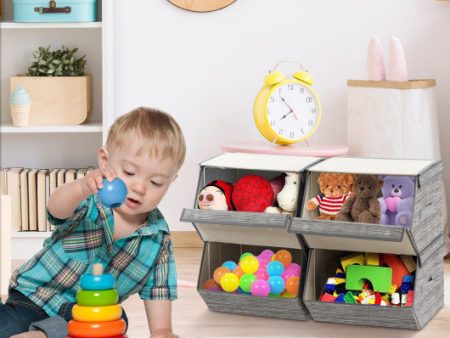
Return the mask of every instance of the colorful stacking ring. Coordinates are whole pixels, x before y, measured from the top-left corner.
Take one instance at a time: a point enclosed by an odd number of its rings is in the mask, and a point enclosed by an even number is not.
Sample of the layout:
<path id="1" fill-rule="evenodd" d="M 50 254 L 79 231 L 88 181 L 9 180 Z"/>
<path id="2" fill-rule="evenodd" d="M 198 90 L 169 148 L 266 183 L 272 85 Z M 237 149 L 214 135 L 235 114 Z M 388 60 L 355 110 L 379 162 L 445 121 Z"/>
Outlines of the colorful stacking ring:
<path id="1" fill-rule="evenodd" d="M 87 337 L 91 338 L 104 337 L 112 337 L 124 335 L 126 328 L 126 324 L 124 320 L 120 318 L 120 320 L 105 322 L 89 323 L 70 320 L 68 324 L 68 331 L 70 336 L 78 337 L 82 338 Z"/>
<path id="2" fill-rule="evenodd" d="M 128 338 L 128 336 L 124 335 L 120 335 L 119 336 L 109 337 L 106 338 Z M 71 336 L 67 336 L 64 338 L 77 338 L 79 337 Z"/>
<path id="3" fill-rule="evenodd" d="M 112 321 L 120 319 L 122 315 L 122 307 L 118 304 L 110 306 L 84 306 L 74 305 L 72 309 L 72 315 L 74 320 L 84 322 L 95 322 Z"/>
<path id="4" fill-rule="evenodd" d="M 86 275 L 82 275 L 80 282 L 81 286 L 82 289 L 87 290 L 105 290 L 114 289 L 114 285 L 115 283 L 113 275 L 109 274 L 104 274 L 99 276 L 90 274 L 84 274 Z"/>
<path id="5" fill-rule="evenodd" d="M 119 296 L 116 289 L 112 289 L 108 290 L 94 291 L 82 290 L 78 291 L 76 298 L 77 300 L 77 304 L 81 306 L 108 306 L 117 304 Z"/>

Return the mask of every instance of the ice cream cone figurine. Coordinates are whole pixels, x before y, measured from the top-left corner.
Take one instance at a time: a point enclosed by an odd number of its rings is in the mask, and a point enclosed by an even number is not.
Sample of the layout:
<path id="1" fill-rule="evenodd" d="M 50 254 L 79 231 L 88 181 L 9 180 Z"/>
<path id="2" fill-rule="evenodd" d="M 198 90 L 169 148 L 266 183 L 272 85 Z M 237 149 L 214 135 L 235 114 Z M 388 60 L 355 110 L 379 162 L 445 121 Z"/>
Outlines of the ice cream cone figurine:
<path id="1" fill-rule="evenodd" d="M 28 93 L 22 85 L 17 85 L 10 97 L 10 108 L 12 120 L 14 126 L 28 126 L 29 122 L 31 103 L 31 99 Z"/>
<path id="2" fill-rule="evenodd" d="M 119 296 L 115 286 L 115 281 L 113 276 L 108 273 L 103 273 L 103 266 L 100 264 L 94 264 L 91 274 L 82 275 L 80 282 L 81 288 L 76 297 L 77 303 L 72 310 L 73 320 L 69 321 L 68 326 L 69 338 L 73 338 L 122 337 L 127 337 L 125 334 L 126 328 L 126 324 L 122 318 L 122 308 L 120 304 L 117 304 Z"/>

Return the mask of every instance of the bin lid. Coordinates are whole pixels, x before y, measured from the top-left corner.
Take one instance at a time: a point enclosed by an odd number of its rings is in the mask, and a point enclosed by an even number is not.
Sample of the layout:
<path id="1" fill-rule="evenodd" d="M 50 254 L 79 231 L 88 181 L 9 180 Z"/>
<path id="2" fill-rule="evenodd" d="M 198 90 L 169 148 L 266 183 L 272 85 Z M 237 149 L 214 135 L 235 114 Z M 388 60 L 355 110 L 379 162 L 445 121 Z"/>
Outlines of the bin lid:
<path id="1" fill-rule="evenodd" d="M 284 214 L 258 213 L 252 212 L 225 211 L 221 211 L 198 209 L 184 209 L 181 216 L 180 220 L 186 222 L 192 222 L 203 241 L 240 244 L 247 245 L 267 246 L 285 248 L 302 249 L 298 235 L 287 231 L 291 221 L 291 216 Z"/>
<path id="2" fill-rule="evenodd" d="M 322 158 L 316 157 L 307 157 L 291 156 L 277 155 L 261 154 L 239 153 L 224 153 L 201 163 L 200 166 L 223 168 L 258 170 L 288 172 L 299 172 L 322 160 Z"/>
<path id="3" fill-rule="evenodd" d="M 334 157 L 322 161 L 309 167 L 308 170 L 312 172 L 336 172 L 341 173 L 364 174 L 387 175 L 416 176 L 435 163 L 433 160 L 415 160 L 393 159 L 362 158 L 342 157 Z"/>

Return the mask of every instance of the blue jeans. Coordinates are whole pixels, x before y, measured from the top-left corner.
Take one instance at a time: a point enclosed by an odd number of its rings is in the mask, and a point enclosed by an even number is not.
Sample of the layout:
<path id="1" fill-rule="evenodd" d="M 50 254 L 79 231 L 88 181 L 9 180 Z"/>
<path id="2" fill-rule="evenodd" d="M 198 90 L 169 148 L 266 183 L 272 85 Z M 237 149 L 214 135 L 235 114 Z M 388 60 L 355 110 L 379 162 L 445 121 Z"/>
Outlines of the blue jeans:
<path id="1" fill-rule="evenodd" d="M 21 293 L 13 289 L 10 289 L 8 298 L 5 304 L 0 304 L 0 338 L 8 338 L 14 335 L 29 331 L 30 324 L 34 325 L 41 321 L 46 320 L 49 318 L 45 311 Z M 62 305 L 58 313 L 66 322 L 72 319 L 72 307 L 76 304 L 67 302 Z M 47 334 L 48 338 L 56 338 L 66 336 L 66 332 L 61 332 L 48 331 L 45 329 L 46 325 L 35 325 L 41 329 Z M 122 316 L 128 327 L 128 320 L 124 310 Z"/>

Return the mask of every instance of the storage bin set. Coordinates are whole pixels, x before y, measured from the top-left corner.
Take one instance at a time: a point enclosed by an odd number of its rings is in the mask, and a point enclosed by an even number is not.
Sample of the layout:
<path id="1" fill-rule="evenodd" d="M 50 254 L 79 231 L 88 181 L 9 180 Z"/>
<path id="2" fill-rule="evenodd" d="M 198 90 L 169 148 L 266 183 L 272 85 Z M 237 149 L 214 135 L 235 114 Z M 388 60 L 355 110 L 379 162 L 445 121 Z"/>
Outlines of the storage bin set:
<path id="1" fill-rule="evenodd" d="M 97 7 L 96 0 L 75 0 L 71 1 L 63 0 L 52 0 L 48 1 L 40 0 L 13 0 L 13 18 L 15 22 L 47 22 L 91 22 L 96 21 Z"/>
<path id="2" fill-rule="evenodd" d="M 181 220 L 192 223 L 204 242 L 204 246 L 197 288 L 199 293 L 209 308 L 214 311 L 297 320 L 306 320 L 311 317 L 317 321 L 414 329 L 420 329 L 434 316 L 443 305 L 443 279 L 442 194 L 442 165 L 440 161 L 346 158 L 340 157 L 325 159 L 318 158 L 235 153 L 226 153 L 201 163 L 198 183 L 193 209 L 183 209 Z M 411 227 L 325 220 L 316 220 L 317 210 L 309 212 L 305 203 L 319 193 L 317 181 L 319 173 L 340 173 L 407 176 L 414 178 L 414 197 L 413 218 Z M 411 256 L 416 265 L 414 276 L 414 299 L 411 306 L 387 306 L 322 302 L 320 298 L 328 279 L 335 275 L 338 262 L 343 255 L 363 252 Z M 214 270 L 227 260 L 237 260 L 245 252 L 256 254 L 266 249 L 286 249 L 291 252 L 294 262 L 302 266 L 298 296 L 294 298 L 257 297 L 246 293 L 231 293 L 207 290 L 203 286 L 207 280 L 213 278 Z M 217 179 L 233 183 L 247 174 L 257 174 L 269 180 L 284 172 L 294 172 L 300 174 L 298 207 L 294 215 L 233 211 L 199 210 L 197 196 L 206 184 Z"/>

